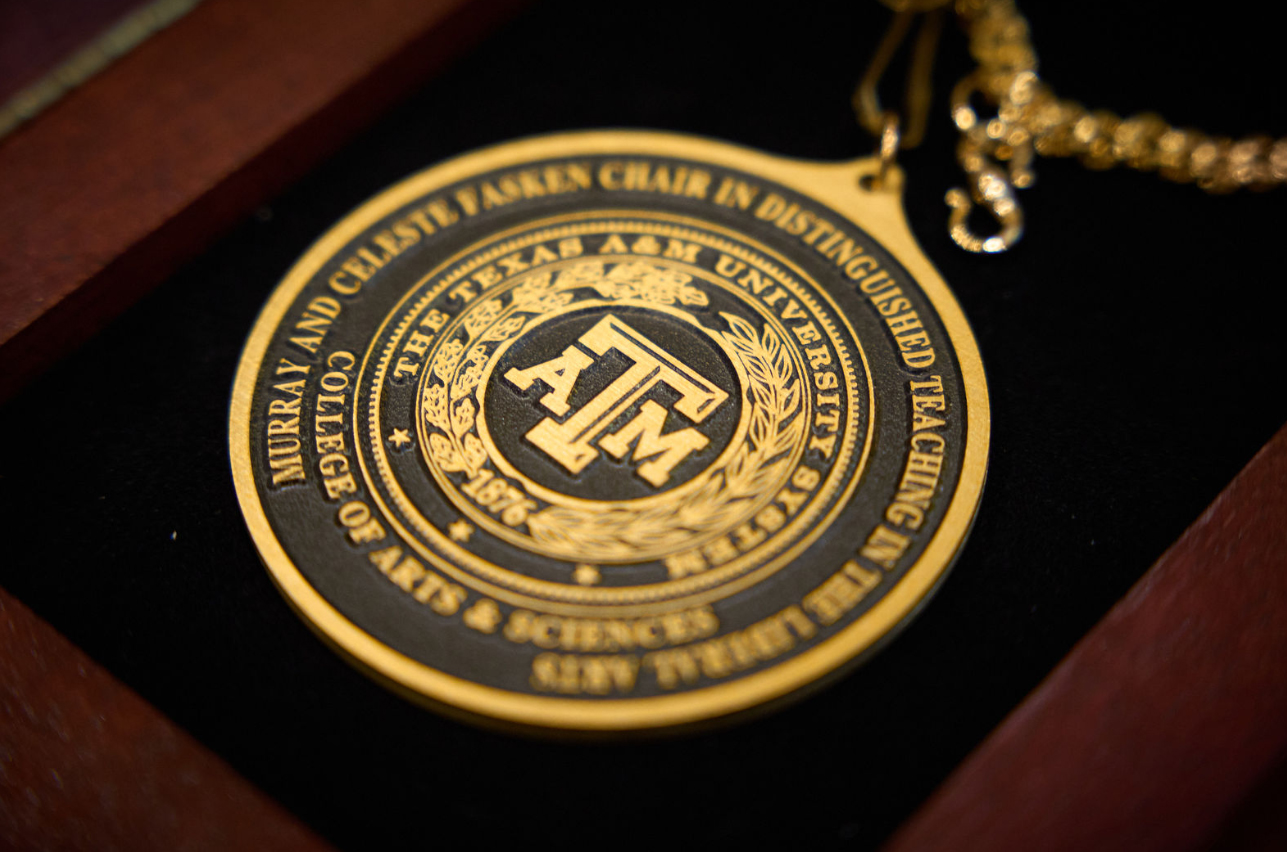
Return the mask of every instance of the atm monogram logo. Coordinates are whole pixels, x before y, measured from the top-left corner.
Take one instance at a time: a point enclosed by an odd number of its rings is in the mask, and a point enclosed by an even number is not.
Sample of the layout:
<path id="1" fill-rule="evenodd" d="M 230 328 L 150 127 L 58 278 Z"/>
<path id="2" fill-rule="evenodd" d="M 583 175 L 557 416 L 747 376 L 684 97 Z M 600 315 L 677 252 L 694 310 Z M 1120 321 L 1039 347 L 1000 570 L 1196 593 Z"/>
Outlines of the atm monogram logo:
<path id="1" fill-rule="evenodd" d="M 626 603 L 719 583 L 717 576 L 739 577 L 806 535 L 850 475 L 862 404 L 853 371 L 856 343 L 814 289 L 754 252 L 697 230 L 666 228 L 647 222 L 604 221 L 530 234 L 530 256 L 547 260 L 538 267 L 525 258 L 520 273 L 496 278 L 475 272 L 489 257 L 484 249 L 403 314 L 402 350 L 418 357 L 408 369 L 417 383 L 417 447 L 425 466 L 466 525 L 457 524 L 459 565 L 470 571 L 478 535 L 570 564 L 594 566 L 576 576 L 591 579 L 604 604 Z M 652 593 L 611 582 L 613 566 L 645 566 Z M 525 590 L 535 586 L 498 561 L 487 576 Z"/>
<path id="2" fill-rule="evenodd" d="M 556 416 L 569 412 L 568 396 L 583 371 L 595 363 L 593 356 L 606 356 L 613 348 L 631 360 L 634 364 L 562 424 L 551 418 L 542 419 L 525 437 L 573 474 L 579 473 L 598 455 L 591 443 L 601 436 L 600 448 L 618 459 L 625 458 L 634 444 L 633 461 L 642 462 L 636 473 L 658 488 L 670 479 L 672 469 L 692 453 L 707 446 L 710 439 L 695 428 L 682 428 L 663 435 L 661 431 L 668 411 L 652 399 L 644 402 L 634 417 L 616 431 L 606 434 L 614 419 L 634 405 L 647 392 L 661 382 L 681 395 L 674 408 L 698 424 L 727 401 L 728 393 L 611 313 L 578 339 L 579 347 L 567 347 L 560 356 L 525 370 L 511 368 L 504 378 L 521 391 L 540 379 L 550 387 L 539 403 Z"/>

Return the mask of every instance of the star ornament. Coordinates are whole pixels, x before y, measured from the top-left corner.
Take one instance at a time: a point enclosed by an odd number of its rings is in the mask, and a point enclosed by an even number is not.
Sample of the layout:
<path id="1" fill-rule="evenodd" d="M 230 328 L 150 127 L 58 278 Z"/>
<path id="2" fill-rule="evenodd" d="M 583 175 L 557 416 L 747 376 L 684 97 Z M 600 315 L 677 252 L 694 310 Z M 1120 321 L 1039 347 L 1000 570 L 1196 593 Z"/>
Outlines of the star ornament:
<path id="1" fill-rule="evenodd" d="M 468 542 L 474 530 L 473 526 L 461 518 L 449 525 L 448 530 L 449 536 L 453 541 L 462 543 Z"/>
<path id="2" fill-rule="evenodd" d="M 393 430 L 386 440 L 397 449 L 402 449 L 403 447 L 411 444 L 412 440 L 407 429 L 398 428 Z"/>
<path id="3" fill-rule="evenodd" d="M 587 586 L 599 584 L 601 577 L 599 570 L 595 566 L 583 563 L 576 566 L 572 576 L 578 584 Z"/>

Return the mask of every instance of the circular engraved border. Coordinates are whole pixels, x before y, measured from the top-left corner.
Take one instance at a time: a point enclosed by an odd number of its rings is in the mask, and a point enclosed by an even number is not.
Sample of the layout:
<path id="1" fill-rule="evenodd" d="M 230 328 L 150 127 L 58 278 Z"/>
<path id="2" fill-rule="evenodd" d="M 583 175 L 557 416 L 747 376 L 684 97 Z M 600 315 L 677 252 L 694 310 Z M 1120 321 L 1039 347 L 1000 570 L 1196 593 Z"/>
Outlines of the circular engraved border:
<path id="1" fill-rule="evenodd" d="M 972 332 L 951 291 L 916 244 L 901 213 L 901 173 L 895 165 L 885 174 L 887 191 L 862 195 L 854 188 L 859 179 L 875 175 L 881 164 L 874 158 L 835 164 L 795 161 L 704 138 L 648 131 L 590 131 L 529 138 L 469 153 L 418 173 L 372 198 L 335 225 L 300 258 L 269 298 L 248 338 L 235 379 L 229 418 L 230 462 L 240 507 L 256 546 L 276 585 L 312 628 L 346 658 L 389 686 L 445 713 L 526 730 L 559 729 L 606 731 L 684 726 L 757 708 L 821 683 L 862 658 L 910 617 L 944 576 L 973 522 L 986 476 L 990 429 L 988 396 L 982 362 Z M 311 585 L 285 551 L 269 523 L 260 500 L 250 452 L 251 405 L 260 369 L 276 328 L 314 274 L 352 239 L 392 212 L 437 189 L 481 173 L 529 162 L 574 156 L 643 154 L 712 164 L 760 175 L 812 198 L 860 227 L 901 264 L 936 310 L 957 358 L 966 397 L 966 429 L 961 474 L 938 530 L 903 578 L 862 617 L 823 641 L 776 666 L 738 680 L 680 694 L 591 702 L 566 698 L 521 694 L 479 684 L 438 671 L 381 643 L 343 615 Z"/>
<path id="2" fill-rule="evenodd" d="M 750 406 L 744 405 L 732 438 L 722 452 L 703 470 L 678 486 L 656 494 L 622 501 L 600 503 L 551 491 L 517 468 L 496 443 L 486 422 L 485 406 L 480 403 L 477 426 L 480 440 L 500 474 L 520 481 L 528 493 L 554 505 L 577 508 L 621 508 L 640 509 L 681 499 L 700 486 L 707 471 L 725 465 L 747 433 L 750 419 Z M 746 385 L 745 370 L 726 344 L 711 330 L 697 322 L 686 312 L 667 305 L 649 306 L 626 303 L 630 307 L 644 307 L 673 316 L 710 337 L 729 359 L 739 383 L 739 391 Z M 511 339 L 501 343 L 492 355 L 478 385 L 484 392 L 501 357 L 519 339 Z M 509 540 L 509 531 L 501 522 L 495 521 L 467 500 L 452 500 L 457 505 L 465 503 L 480 525 L 497 526 L 502 538 Z M 602 300 L 587 300 L 573 304 L 576 309 L 606 307 L 613 304 Z M 536 317 L 528 328 L 533 329 L 545 322 L 555 319 L 558 315 Z M 519 546 L 528 546 L 524 538 L 514 537 Z M 423 432 L 423 420 L 418 423 Z"/>
<path id="3" fill-rule="evenodd" d="M 842 321 L 863 364 L 869 413 L 861 454 L 852 475 L 843 483 L 836 481 L 834 465 L 818 494 L 768 544 L 788 548 L 774 556 L 771 549 L 759 566 L 748 565 L 756 550 L 700 574 L 647 586 L 623 587 L 590 587 L 540 580 L 519 575 L 476 556 L 424 519 L 393 477 L 382 440 L 378 411 L 385 374 L 399 338 L 397 331 L 383 349 L 371 381 L 372 393 L 367 415 L 369 447 L 381 476 L 402 513 L 434 547 L 409 531 L 385 503 L 385 495 L 377 490 L 364 453 L 357 455 L 367 486 L 382 515 L 417 553 L 453 579 L 510 605 L 566 616 L 607 617 L 605 606 L 627 607 L 611 617 L 640 616 L 664 612 L 676 606 L 692 607 L 734 595 L 779 570 L 823 534 L 849 500 L 862 477 L 874 432 L 875 399 L 869 364 L 854 328 L 826 291 L 789 260 L 748 237 L 712 223 L 673 214 L 631 210 L 593 210 L 574 213 L 526 223 L 475 243 L 433 269 L 390 311 L 363 357 L 359 383 L 366 375 L 366 369 L 392 317 L 403 316 L 397 328 L 405 331 L 415 316 L 452 283 L 493 256 L 505 255 L 526 242 L 507 240 L 482 256 L 476 250 L 479 243 L 494 243 L 508 234 L 541 234 L 537 229 L 556 230 L 559 223 L 589 219 L 599 220 L 574 233 L 595 233 L 628 224 L 631 219 L 661 219 L 642 233 L 709 240 L 703 230 L 744 242 L 771 262 L 783 266 L 774 276 L 788 282 L 792 275 L 811 283 L 808 291 L 795 281 L 794 294 L 803 301 L 813 302 L 813 293 L 825 301 L 833 314 Z M 435 290 L 419 298 L 413 311 L 404 310 L 405 301 L 426 281 L 459 263 L 456 275 L 444 277 Z M 857 397 L 848 353 L 836 347 L 851 395 Z M 837 458 L 848 458 L 854 450 L 852 432 L 848 429 Z M 744 260 L 749 259 L 742 247 L 729 242 L 718 248 Z M 819 315 L 827 334 L 834 339 L 837 331 Z M 820 506 L 830 502 L 830 507 L 819 521 Z M 713 278 L 706 270 L 690 267 L 696 273 Z M 461 263 L 475 254 L 478 262 Z M 461 569 L 463 563 L 476 574 Z M 622 257 L 604 255 L 605 260 Z"/>
<path id="4" fill-rule="evenodd" d="M 400 510 L 439 551 L 425 546 L 425 541 L 410 532 L 386 504 L 367 465 L 366 454 L 359 453 L 358 460 L 373 500 L 385 518 L 420 555 L 450 577 L 506 604 L 540 610 L 549 614 L 593 617 L 605 615 L 606 598 L 631 593 L 632 600 L 617 602 L 632 615 L 660 614 L 678 605 L 696 606 L 741 592 L 790 562 L 822 534 L 848 502 L 862 477 L 874 432 L 874 410 L 870 408 L 861 455 L 851 477 L 842 484 L 830 476 L 806 508 L 793 517 L 784 530 L 800 531 L 819 515 L 820 503 L 830 503 L 830 509 L 807 532 L 792 539 L 780 532 L 767 541 L 771 544 L 789 541 L 788 550 L 751 569 L 747 553 L 713 569 L 678 580 L 638 587 L 585 587 L 524 577 L 478 557 L 423 518 L 400 488 L 389 489 Z M 573 219 L 596 219 L 583 233 L 593 233 L 635 219 L 664 219 L 643 233 L 699 239 L 709 236 L 670 223 L 682 223 L 754 244 L 754 240 L 712 223 L 672 214 L 652 214 L 646 211 L 594 210 L 526 223 L 479 242 L 493 242 L 509 233 L 528 233 Z M 373 391 L 367 414 L 369 446 L 384 483 L 394 483 L 377 415 L 385 373 L 398 340 L 396 334 L 383 349 L 372 383 Z M 792 274 L 811 283 L 813 291 L 828 303 L 831 311 L 843 322 L 865 368 L 867 403 L 876 404 L 870 369 L 856 332 L 827 292 L 790 261 L 764 245 L 753 249 L 786 269 L 776 274 L 787 280 Z M 493 255 L 498 256 L 513 251 L 520 241 L 507 241 L 473 263 L 460 266 L 457 277 L 445 277 L 436 289 L 417 301 L 420 311 L 442 290 Z M 362 364 L 368 364 L 392 317 L 404 317 L 398 328 L 407 328 L 418 311 L 405 311 L 400 301 L 373 337 Z M 477 252 L 475 243 L 422 277 L 419 284 Z M 847 352 L 836 348 L 850 388 L 854 380 Z M 838 457 L 853 453 L 853 433 L 848 430 Z M 720 248 L 746 261 L 744 249 L 729 242 Z M 796 290 L 797 299 L 813 301 L 810 291 Z M 825 330 L 833 338 L 836 330 L 826 323 Z M 449 561 L 437 551 L 449 553 Z M 462 563 L 476 574 L 461 569 Z"/>

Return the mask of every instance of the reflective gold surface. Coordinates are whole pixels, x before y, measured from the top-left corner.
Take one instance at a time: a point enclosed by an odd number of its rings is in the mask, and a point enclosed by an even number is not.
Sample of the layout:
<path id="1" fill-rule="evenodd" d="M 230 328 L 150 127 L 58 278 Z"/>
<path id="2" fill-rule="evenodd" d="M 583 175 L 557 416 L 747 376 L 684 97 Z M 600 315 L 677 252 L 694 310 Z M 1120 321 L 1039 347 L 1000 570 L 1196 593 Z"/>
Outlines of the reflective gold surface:
<path id="1" fill-rule="evenodd" d="M 592 132 L 534 138 L 462 156 L 398 184 L 355 211 L 313 246 L 273 294 L 248 342 L 234 390 L 230 420 L 230 445 L 238 494 L 250 531 L 277 584 L 310 624 L 350 659 L 394 687 L 446 710 L 533 728 L 598 731 L 672 727 L 745 711 L 822 681 L 886 636 L 922 602 L 950 565 L 973 520 L 985 475 L 989 428 L 986 386 L 973 337 L 949 290 L 913 242 L 898 201 L 902 175 L 892 168 L 879 192 L 859 188 L 880 166 L 875 160 L 828 164 L 791 161 L 700 138 L 645 132 Z M 461 502 L 466 516 L 443 530 L 433 528 L 434 546 L 413 557 L 397 540 L 415 545 L 418 536 L 387 529 L 388 511 L 347 497 L 349 470 L 333 469 L 339 519 L 352 542 L 373 546 L 369 561 L 395 585 L 442 617 L 460 617 L 472 631 L 540 649 L 531 666 L 533 695 L 499 689 L 444 673 L 398 652 L 343 616 L 309 582 L 288 556 L 264 513 L 249 452 L 253 389 L 269 340 L 303 288 L 335 254 L 381 219 L 427 193 L 478 174 L 547 158 L 638 153 L 716 164 L 779 182 L 852 221 L 898 261 L 929 298 L 945 328 L 964 383 L 967 418 L 960 476 L 942 520 L 915 563 L 861 617 L 821 641 L 809 644 L 816 632 L 836 622 L 887 581 L 868 565 L 893 567 L 909 542 L 897 529 L 917 529 L 918 515 L 937 481 L 943 389 L 931 375 L 904 388 L 916 417 L 899 492 L 884 512 L 889 521 L 853 539 L 855 557 L 800 599 L 746 627 L 727 633 L 700 597 L 652 610 L 648 605 L 609 623 L 542 595 L 506 615 L 495 603 L 509 595 L 466 549 L 481 524 L 505 526 L 505 512 L 523 504 L 521 495 L 493 512 L 509 495 L 482 480 Z M 881 312 L 909 367 L 927 367 L 937 355 L 914 312 L 898 313 L 897 289 L 872 272 L 871 258 L 839 253 L 819 223 L 800 250 L 819 252 L 850 273 Z M 558 586 L 558 596 L 585 601 L 622 588 L 599 585 L 606 564 L 588 558 Z M 414 442 L 430 447 L 447 433 L 430 417 L 420 423 L 420 437 L 396 428 L 372 433 L 376 454 Z M 330 277 L 335 293 L 359 286 L 379 255 L 360 249 Z M 713 588 L 721 570 L 676 562 L 669 581 L 691 589 Z M 724 590 L 759 579 L 803 548 L 812 532 L 750 573 L 729 574 Z M 721 402 L 696 380 L 671 377 L 694 412 Z M 576 443 L 552 432 L 540 447 L 563 464 L 577 465 Z M 550 374 L 547 410 L 560 409 L 557 371 L 578 368 L 581 359 L 569 355 L 567 363 L 541 366 Z M 669 694 L 627 698 L 644 669 Z M 350 376 L 362 355 L 330 354 L 332 372 Z M 461 465 L 468 453 L 462 430 L 460 447 L 439 451 L 438 464 Z M 761 205 L 785 224 L 793 220 L 785 202 L 770 196 Z M 598 448 L 626 460 L 628 441 L 607 438 Z M 630 437 L 642 441 L 652 434 L 646 406 Z M 800 467 L 791 477 L 792 487 L 813 488 L 817 481 Z M 685 365 L 659 351 L 649 356 L 678 374 Z M 690 444 L 682 434 L 659 452 L 682 454 Z M 665 463 L 639 476 L 665 485 Z M 843 506 L 859 478 L 855 474 L 831 505 Z M 722 683 L 720 679 L 769 661 L 776 664 Z M 717 189 L 716 198 L 737 199 L 738 186 Z M 625 655 L 613 651 L 638 645 L 646 653 Z M 628 334 L 629 323 L 620 323 L 604 333 Z M 814 520 L 813 530 L 826 529 L 830 516 Z M 400 361 L 390 355 L 382 369 L 396 370 Z M 618 388 L 605 395 L 605 406 L 618 401 Z M 565 275 L 588 272 L 564 262 Z M 572 696 L 623 696 L 586 701 Z M 750 347 L 755 340 L 717 344 Z M 682 297 L 666 310 L 681 311 Z M 459 554 L 445 562 L 438 552 Z"/>

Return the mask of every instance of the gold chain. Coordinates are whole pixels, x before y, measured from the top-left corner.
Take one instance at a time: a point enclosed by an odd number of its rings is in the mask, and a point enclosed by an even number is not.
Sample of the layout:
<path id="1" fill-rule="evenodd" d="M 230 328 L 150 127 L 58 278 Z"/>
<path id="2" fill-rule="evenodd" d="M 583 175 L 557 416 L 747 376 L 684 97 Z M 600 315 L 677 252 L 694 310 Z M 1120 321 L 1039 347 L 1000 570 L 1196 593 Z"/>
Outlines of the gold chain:
<path id="1" fill-rule="evenodd" d="M 1211 193 L 1228 193 L 1244 187 L 1259 191 L 1287 183 L 1287 138 L 1275 140 L 1267 136 L 1251 136 L 1236 140 L 1170 125 L 1158 115 L 1145 113 L 1124 118 L 1103 110 L 1090 111 L 1076 102 L 1059 98 L 1037 74 L 1037 57 L 1030 38 L 1028 23 L 1011 0 L 956 0 L 956 12 L 967 30 L 970 52 L 979 66 L 952 90 L 951 114 L 961 133 L 956 155 L 969 180 L 969 192 L 954 188 L 946 197 L 953 210 L 948 226 L 955 241 L 970 252 L 1003 252 L 1021 237 L 1024 218 L 1012 190 L 1029 187 L 1035 179 L 1031 167 L 1033 156 L 1078 157 L 1090 169 L 1107 169 L 1121 164 L 1142 171 L 1155 171 L 1168 180 L 1193 183 Z M 1000 225 L 1000 233 L 986 238 L 976 235 L 967 224 L 972 202 L 984 206 Z M 901 0 L 882 0 L 905 15 L 939 4 L 931 2 L 916 4 Z M 977 94 L 996 110 L 993 118 L 981 119 L 970 103 Z"/>

